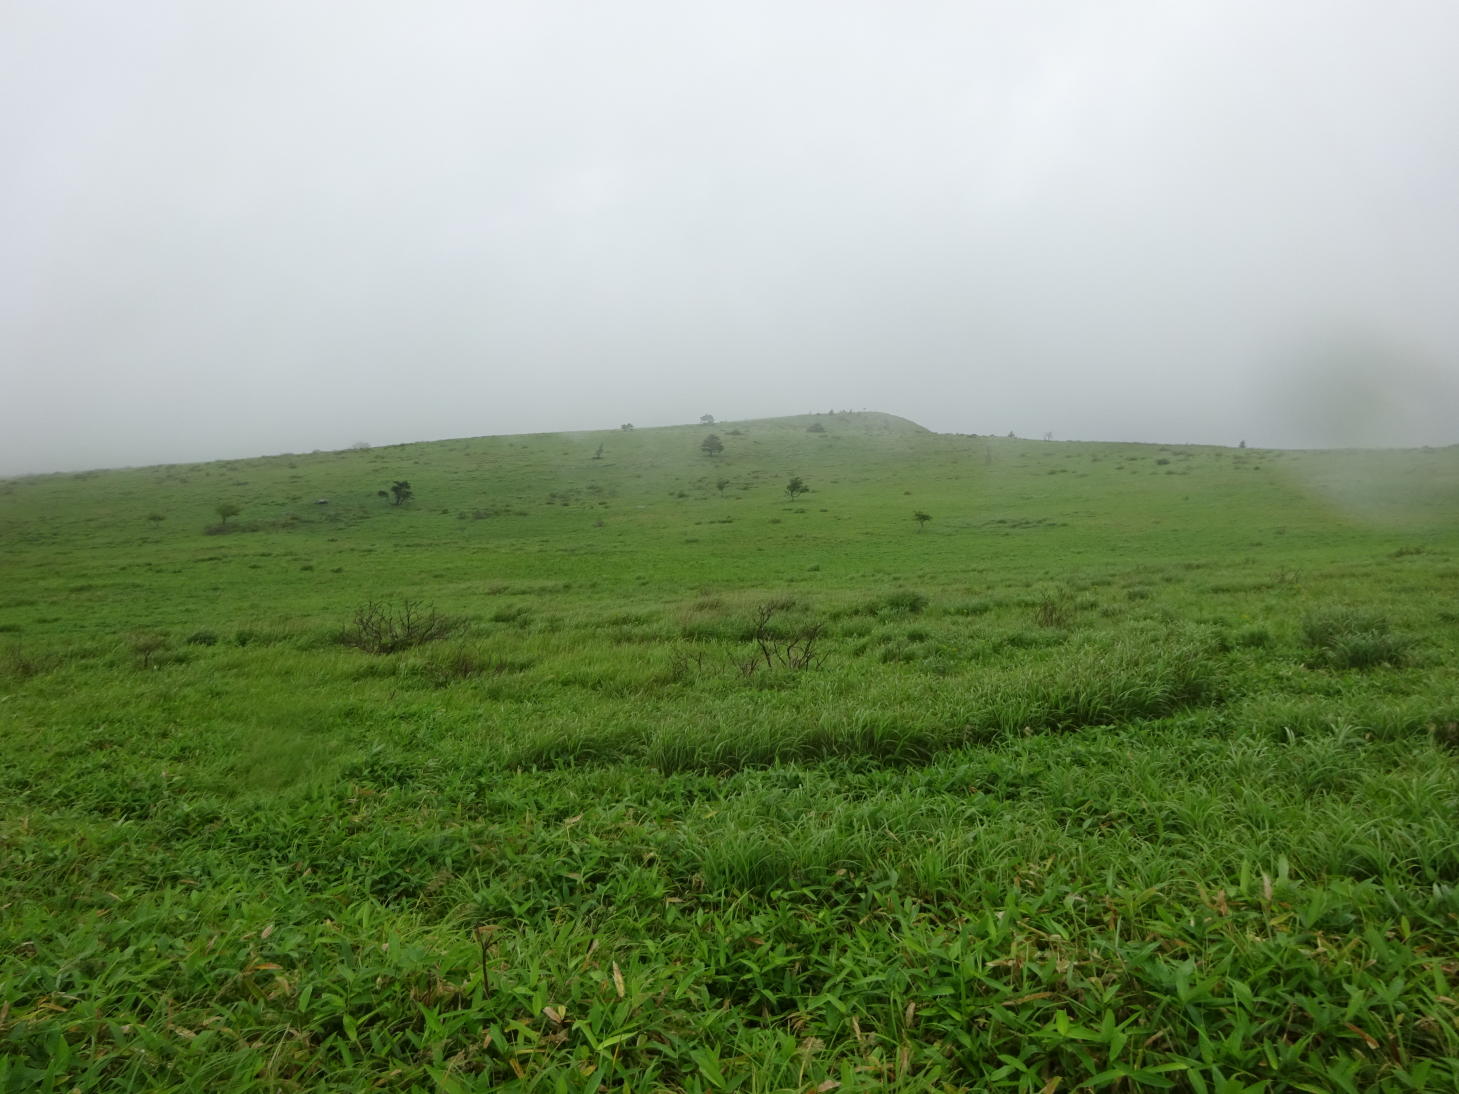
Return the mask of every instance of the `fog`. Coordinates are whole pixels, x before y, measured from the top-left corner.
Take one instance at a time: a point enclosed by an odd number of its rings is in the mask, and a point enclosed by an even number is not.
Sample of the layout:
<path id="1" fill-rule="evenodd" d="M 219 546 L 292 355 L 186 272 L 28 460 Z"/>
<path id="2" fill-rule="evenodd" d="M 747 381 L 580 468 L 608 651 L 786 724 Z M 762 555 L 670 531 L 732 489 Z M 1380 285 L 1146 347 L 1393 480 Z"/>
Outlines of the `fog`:
<path id="1" fill-rule="evenodd" d="M 897 412 L 939 431 L 1280 446 L 1459 443 L 1459 64 L 1459 7 L 1448 0 L 913 2 L 332 3 L 15 0 L 0 9 L 0 474 L 192 460 L 496 433 L 640 426 L 849 408 Z"/>

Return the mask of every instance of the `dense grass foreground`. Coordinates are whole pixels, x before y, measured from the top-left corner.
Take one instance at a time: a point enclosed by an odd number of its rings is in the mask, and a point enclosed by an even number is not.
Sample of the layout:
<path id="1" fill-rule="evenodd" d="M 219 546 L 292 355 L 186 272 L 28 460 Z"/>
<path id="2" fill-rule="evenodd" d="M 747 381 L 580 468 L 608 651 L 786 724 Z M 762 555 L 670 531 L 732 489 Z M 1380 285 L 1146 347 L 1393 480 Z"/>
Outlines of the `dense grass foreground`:
<path id="1" fill-rule="evenodd" d="M 724 452 L 707 456 L 701 428 L 506 438 L 0 483 L 7 586 L 0 593 L 0 1090 L 136 1090 L 1452 1090 L 1459 1086 L 1459 672 L 1459 451 L 1293 453 L 940 437 L 878 414 L 717 425 Z M 412 502 L 376 496 L 397 480 L 412 483 Z"/>

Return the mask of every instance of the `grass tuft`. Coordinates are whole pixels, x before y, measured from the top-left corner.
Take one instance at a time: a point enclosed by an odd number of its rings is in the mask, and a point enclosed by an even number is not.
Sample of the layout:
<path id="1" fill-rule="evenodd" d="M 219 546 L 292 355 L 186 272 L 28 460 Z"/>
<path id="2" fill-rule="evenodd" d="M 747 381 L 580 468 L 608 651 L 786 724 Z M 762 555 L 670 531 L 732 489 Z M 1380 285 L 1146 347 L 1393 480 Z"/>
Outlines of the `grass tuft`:
<path id="1" fill-rule="evenodd" d="M 1411 638 L 1393 631 L 1388 620 L 1382 615 L 1346 606 L 1320 609 L 1309 613 L 1302 621 L 1302 633 L 1311 655 L 1309 663 L 1336 669 L 1364 669 L 1384 665 L 1399 667 L 1405 664 L 1413 643 Z"/>

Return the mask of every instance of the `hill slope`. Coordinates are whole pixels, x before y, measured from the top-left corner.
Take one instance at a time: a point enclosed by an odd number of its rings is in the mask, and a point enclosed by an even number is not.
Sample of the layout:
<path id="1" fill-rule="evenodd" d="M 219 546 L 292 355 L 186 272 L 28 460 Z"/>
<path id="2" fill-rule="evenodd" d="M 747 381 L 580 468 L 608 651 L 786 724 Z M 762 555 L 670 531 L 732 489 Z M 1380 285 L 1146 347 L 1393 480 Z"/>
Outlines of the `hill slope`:
<path id="1" fill-rule="evenodd" d="M 1459 1084 L 1450 962 L 1459 941 L 1459 853 L 1452 838 L 1459 735 L 1459 451 L 1281 452 L 936 435 L 889 415 L 844 414 L 626 431 L 477 438 L 367 450 L 21 479 L 0 483 L 0 741 L 1 950 L 24 957 L 0 968 L 0 1065 L 7 1082 L 96 1090 L 395 1085 L 415 1089 L 851 1089 L 1028 1088 L 1119 1072 L 1128 1086 L 1268 1083 L 1269 1090 Z M 404 479 L 415 496 L 398 507 L 378 493 Z"/>
<path id="2" fill-rule="evenodd" d="M 918 576 L 944 586 L 995 571 L 1062 581 L 1091 566 L 1180 562 L 1285 567 L 1309 553 L 1326 563 L 1451 532 L 1459 501 L 1459 451 L 1310 453 L 938 436 L 890 415 L 860 413 L 654 429 L 467 439 L 366 450 L 27 478 L 0 484 L 0 522 L 17 589 L 1 621 L 36 636 L 133 628 L 324 622 L 367 595 L 415 596 L 468 612 L 486 605 L 479 587 L 503 581 L 592 579 L 599 594 L 620 596 L 646 585 L 665 592 L 712 585 L 771 586 L 787 581 L 828 587 Z M 377 495 L 399 479 L 411 482 L 415 497 L 400 508 Z M 794 475 L 811 490 L 790 504 L 783 488 Z M 700 443 L 711 431 L 724 439 L 723 453 L 708 457 Z M 215 507 L 236 504 L 241 514 L 219 528 Z M 911 516 L 920 509 L 932 517 L 923 536 Z"/>

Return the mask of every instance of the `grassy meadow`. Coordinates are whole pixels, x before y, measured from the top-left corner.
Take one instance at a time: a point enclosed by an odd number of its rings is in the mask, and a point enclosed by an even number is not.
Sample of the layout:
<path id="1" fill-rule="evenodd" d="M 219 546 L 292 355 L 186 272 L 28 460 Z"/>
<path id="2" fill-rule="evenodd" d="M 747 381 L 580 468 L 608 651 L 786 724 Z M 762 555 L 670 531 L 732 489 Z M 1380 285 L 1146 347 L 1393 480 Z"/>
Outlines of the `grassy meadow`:
<path id="1" fill-rule="evenodd" d="M 850 413 L 655 429 L 505 437 L 0 480 L 0 1091 L 1076 1091 L 1454 1091 L 1459 1077 L 1459 450 L 1303 452 L 936 435 L 890 415 Z"/>

